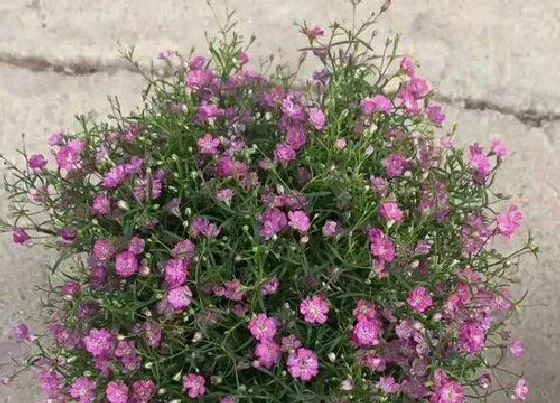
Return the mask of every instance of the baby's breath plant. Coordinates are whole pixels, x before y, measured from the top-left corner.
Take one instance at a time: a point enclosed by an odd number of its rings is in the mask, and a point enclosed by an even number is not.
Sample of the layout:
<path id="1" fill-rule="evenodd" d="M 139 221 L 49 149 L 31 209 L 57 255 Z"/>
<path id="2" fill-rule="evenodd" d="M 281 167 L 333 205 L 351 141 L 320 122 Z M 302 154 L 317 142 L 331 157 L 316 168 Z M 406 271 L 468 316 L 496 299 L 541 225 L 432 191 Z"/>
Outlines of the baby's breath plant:
<path id="1" fill-rule="evenodd" d="M 127 52 L 124 56 L 147 78 L 142 107 L 126 116 L 115 99 L 107 124 L 80 118 L 75 129 L 55 131 L 49 140 L 50 154 L 23 155 L 24 167 L 6 161 L 6 188 L 14 208 L 6 225 L 16 244 L 54 246 L 60 255 L 48 274 L 51 287 L 43 293 L 49 334 L 36 335 L 22 323 L 16 329 L 16 340 L 35 344 L 38 352 L 20 368 L 35 367 L 46 397 L 57 402 L 272 402 L 463 402 L 470 397 L 484 402 L 496 391 L 524 400 L 528 392 L 525 380 L 500 366 L 505 355 L 522 356 L 524 344 L 509 333 L 508 321 L 517 304 L 508 289 L 522 254 L 537 253 L 529 238 L 524 247 L 504 254 L 495 248 L 495 238 L 510 239 L 520 227 L 523 215 L 515 205 L 498 204 L 504 197 L 491 191 L 494 177 L 509 153 L 499 139 L 487 147 L 475 143 L 466 149 L 454 146 L 454 132 L 444 128 L 444 108 L 434 103 L 431 85 L 419 75 L 415 62 L 397 54 L 398 38 L 379 43 L 374 26 L 388 7 L 388 3 L 351 29 L 335 22 L 328 31 L 304 24 L 298 27 L 309 43 L 303 50 L 320 66 L 309 80 L 280 68 L 268 76 L 258 71 L 229 18 L 205 56 L 184 56 L 174 51 L 162 51 L 148 72 Z"/>

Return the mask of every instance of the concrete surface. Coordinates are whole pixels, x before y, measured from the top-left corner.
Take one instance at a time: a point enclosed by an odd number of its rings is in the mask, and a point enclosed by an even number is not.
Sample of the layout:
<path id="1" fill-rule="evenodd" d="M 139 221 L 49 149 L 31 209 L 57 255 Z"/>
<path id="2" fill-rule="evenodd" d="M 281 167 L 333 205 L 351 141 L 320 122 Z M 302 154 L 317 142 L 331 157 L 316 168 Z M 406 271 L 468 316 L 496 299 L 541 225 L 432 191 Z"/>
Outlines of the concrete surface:
<path id="1" fill-rule="evenodd" d="M 557 307 L 560 275 L 556 264 L 560 257 L 560 158 L 560 54 L 560 1 L 551 0 L 393 0 L 390 17 L 380 31 L 403 33 L 401 50 L 420 61 L 423 73 L 439 88 L 439 99 L 447 106 L 450 122 L 457 121 L 461 142 L 486 141 L 496 135 L 502 136 L 515 152 L 507 164 L 507 171 L 497 185 L 511 194 L 527 212 L 527 222 L 542 250 L 540 261 L 528 259 L 520 274 L 521 286 L 531 290 L 516 330 L 526 340 L 528 353 L 523 365 L 532 390 L 530 402 L 557 402 L 560 391 L 560 311 Z M 120 0 L 0 0 L 0 143 L 2 151 L 15 160 L 13 148 L 19 144 L 21 132 L 25 132 L 28 149 L 44 152 L 47 135 L 56 128 L 73 126 L 73 114 L 82 113 L 103 116 L 108 110 L 107 95 L 118 95 L 125 107 L 132 107 L 139 101 L 140 79 L 119 60 L 118 45 L 136 45 L 140 60 L 149 60 L 159 49 L 174 48 L 188 51 L 192 45 L 203 50 L 203 31 L 214 31 L 216 26 L 204 0 L 138 0 L 131 2 Z M 236 0 L 229 3 L 238 10 L 241 31 L 246 34 L 255 33 L 259 41 L 253 51 L 260 55 L 279 52 L 282 60 L 304 43 L 295 33 L 294 20 L 323 24 L 334 18 L 349 19 L 350 9 L 347 0 L 283 0 Z M 1 236 L 2 263 L 0 270 L 0 374 L 11 357 L 22 357 L 24 352 L 10 339 L 13 326 L 35 310 L 38 300 L 32 286 L 41 284 L 41 264 L 49 255 L 13 247 L 8 236 Z M 40 396 L 25 377 L 10 388 L 0 388 L 0 402 L 40 402 Z M 362 0 L 361 11 L 379 7 L 381 0 Z M 0 212 L 3 216 L 8 209 L 3 193 L 0 199 Z M 213 1 L 222 17 L 226 1 Z"/>

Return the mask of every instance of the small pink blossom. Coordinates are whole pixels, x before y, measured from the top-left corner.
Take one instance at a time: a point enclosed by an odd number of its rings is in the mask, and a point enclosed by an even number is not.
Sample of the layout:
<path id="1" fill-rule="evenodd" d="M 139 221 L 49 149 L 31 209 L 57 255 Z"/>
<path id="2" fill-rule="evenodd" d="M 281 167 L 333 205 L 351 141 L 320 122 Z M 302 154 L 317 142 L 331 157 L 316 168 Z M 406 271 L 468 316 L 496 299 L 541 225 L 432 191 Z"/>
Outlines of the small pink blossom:
<path id="1" fill-rule="evenodd" d="M 435 125 L 440 126 L 443 124 L 446 118 L 443 108 L 439 105 L 433 105 L 426 107 L 425 111 L 426 115 Z"/>
<path id="2" fill-rule="evenodd" d="M 97 384 L 95 381 L 84 377 L 82 377 L 75 380 L 72 384 L 69 390 L 71 397 L 75 399 L 80 403 L 91 403 L 95 401 Z"/>
<path id="3" fill-rule="evenodd" d="M 170 259 L 166 262 L 165 269 L 165 282 L 167 287 L 171 288 L 183 285 L 186 282 L 188 274 L 187 262 L 183 259 Z"/>
<path id="4" fill-rule="evenodd" d="M 342 225 L 339 221 L 331 220 L 327 220 L 323 226 L 322 229 L 322 233 L 323 237 L 328 238 L 339 238 L 342 234 Z"/>
<path id="5" fill-rule="evenodd" d="M 347 140 L 344 138 L 338 138 L 335 142 L 335 148 L 340 151 L 343 151 L 347 146 Z"/>
<path id="6" fill-rule="evenodd" d="M 390 177 L 396 177 L 400 176 L 404 174 L 407 168 L 408 160 L 404 155 L 397 153 L 391 153 L 387 158 L 383 160 L 383 165 L 385 169 L 386 174 Z"/>
<path id="7" fill-rule="evenodd" d="M 31 156 L 30 157 L 28 163 L 28 164 L 34 174 L 41 174 L 43 171 L 48 162 L 42 154 L 35 154 Z"/>
<path id="8" fill-rule="evenodd" d="M 500 159 L 505 159 L 509 154 L 509 152 L 507 148 L 504 144 L 501 139 L 495 138 L 494 137 L 491 144 L 491 148 L 492 152 L 496 154 Z"/>
<path id="9" fill-rule="evenodd" d="M 151 380 L 139 380 L 134 382 L 133 387 L 133 395 L 135 399 L 136 399 L 138 403 L 149 403 L 155 395 L 157 391 L 156 384 Z"/>
<path id="10" fill-rule="evenodd" d="M 249 321 L 248 327 L 250 332 L 253 337 L 259 341 L 272 340 L 276 333 L 277 327 L 276 321 L 274 318 L 270 317 L 263 313 L 261 313 Z"/>
<path id="11" fill-rule="evenodd" d="M 385 114 L 389 114 L 393 106 L 390 99 L 382 95 L 377 95 L 372 98 L 367 98 L 363 99 L 360 103 L 363 115 L 366 117 L 371 117 L 373 113 L 377 112 L 381 112 Z"/>
<path id="12" fill-rule="evenodd" d="M 292 211 L 288 212 L 288 225 L 292 228 L 296 230 L 301 233 L 305 233 L 310 230 L 311 224 L 309 218 L 305 212 L 300 210 L 296 211 Z"/>
<path id="13" fill-rule="evenodd" d="M 281 352 L 280 346 L 274 342 L 267 340 L 263 340 L 256 345 L 255 353 L 258 358 L 259 365 L 265 368 L 269 369 L 275 366 L 278 362 L 280 358 Z"/>
<path id="14" fill-rule="evenodd" d="M 214 138 L 210 133 L 206 133 L 204 137 L 200 138 L 197 143 L 201 154 L 208 155 L 212 156 L 218 154 L 218 148 L 220 144 L 220 138 Z"/>
<path id="15" fill-rule="evenodd" d="M 31 341 L 36 338 L 30 332 L 27 325 L 23 323 L 21 323 L 14 327 L 14 337 L 17 343 L 21 343 Z"/>
<path id="16" fill-rule="evenodd" d="M 279 209 L 273 208 L 265 211 L 262 216 L 261 220 L 263 224 L 262 228 L 259 232 L 260 236 L 267 240 L 273 238 L 276 234 L 285 229 L 288 225 L 288 221 L 285 213 Z"/>
<path id="17" fill-rule="evenodd" d="M 499 215 L 497 218 L 497 226 L 500 233 L 505 239 L 510 240 L 520 228 L 523 218 L 523 213 L 515 204 L 509 207 L 507 212 Z"/>
<path id="18" fill-rule="evenodd" d="M 380 379 L 378 385 L 381 390 L 388 393 L 396 393 L 400 390 L 400 386 L 396 381 L 394 377 L 380 377 Z"/>
<path id="19" fill-rule="evenodd" d="M 191 305 L 192 301 L 192 293 L 189 287 L 185 285 L 176 287 L 169 291 L 166 299 L 167 303 L 177 312 L 181 312 L 187 307 Z"/>
<path id="20" fill-rule="evenodd" d="M 189 374 L 183 377 L 183 387 L 185 391 L 188 391 L 188 396 L 192 399 L 196 399 L 202 397 L 206 392 L 205 384 L 205 380 L 203 376 L 197 375 L 193 373 L 189 373 Z"/>
<path id="21" fill-rule="evenodd" d="M 107 262 L 116 252 L 116 248 L 112 241 L 108 239 L 100 239 L 95 241 L 92 252 L 95 259 L 99 262 Z"/>
<path id="22" fill-rule="evenodd" d="M 302 343 L 299 341 L 295 335 L 292 334 L 282 338 L 282 346 L 281 348 L 283 352 L 293 353 L 294 351 L 300 347 L 301 347 Z"/>
<path id="23" fill-rule="evenodd" d="M 410 291 L 407 300 L 407 302 L 411 308 L 415 311 L 419 313 L 423 313 L 430 308 L 433 304 L 433 300 L 431 296 L 425 287 L 419 286 Z"/>
<path id="24" fill-rule="evenodd" d="M 280 286 L 279 280 L 275 277 L 269 281 L 265 284 L 261 290 L 261 294 L 266 296 L 267 295 L 273 295 L 277 293 L 279 289 L 279 284 Z"/>
<path id="25" fill-rule="evenodd" d="M 375 319 L 377 315 L 377 309 L 374 304 L 363 299 L 358 301 L 358 302 L 355 308 L 353 309 L 352 314 L 357 320 L 368 319 Z"/>
<path id="26" fill-rule="evenodd" d="M 111 209 L 111 201 L 109 196 L 105 193 L 101 193 L 96 195 L 93 201 L 92 210 L 93 214 L 97 215 L 101 215 L 101 216 L 109 214 Z"/>
<path id="27" fill-rule="evenodd" d="M 13 237 L 13 242 L 17 244 L 23 245 L 27 243 L 31 240 L 31 238 L 23 228 L 17 227 L 13 229 L 12 239 Z"/>
<path id="28" fill-rule="evenodd" d="M 310 108 L 308 111 L 309 119 L 310 123 L 316 130 L 321 131 L 323 130 L 325 125 L 326 119 L 324 113 L 320 109 L 316 108 Z"/>
<path id="29" fill-rule="evenodd" d="M 352 340 L 357 344 L 362 347 L 370 347 L 379 344 L 381 336 L 381 327 L 379 323 L 376 319 L 372 319 L 364 317 L 361 317 L 358 321 L 353 328 L 353 336 Z"/>
<path id="30" fill-rule="evenodd" d="M 293 147 L 289 145 L 281 144 L 280 144 L 276 146 L 275 151 L 275 156 L 278 162 L 279 162 L 285 165 L 295 160 L 296 158 L 296 153 Z"/>
<path id="31" fill-rule="evenodd" d="M 517 339 L 513 339 L 508 347 L 508 349 L 511 355 L 514 359 L 518 359 L 522 358 L 525 354 L 525 348 L 524 344 L 521 340 Z"/>
<path id="32" fill-rule="evenodd" d="M 328 319 L 329 305 L 325 297 L 319 296 L 314 296 L 312 297 L 308 297 L 301 303 L 300 308 L 300 312 L 304 315 L 304 319 L 307 323 L 314 324 L 324 324 Z"/>
<path id="33" fill-rule="evenodd" d="M 401 70 L 402 70 L 410 77 L 414 77 L 416 73 L 416 66 L 414 62 L 409 58 L 408 57 L 404 57 L 401 61 L 400 66 Z"/>
<path id="34" fill-rule="evenodd" d="M 303 348 L 299 348 L 293 353 L 289 355 L 287 361 L 288 371 L 294 379 L 299 379 L 305 382 L 310 380 L 317 376 L 319 369 L 319 362 L 317 356 L 313 351 Z"/>
<path id="35" fill-rule="evenodd" d="M 404 220 L 404 214 L 395 201 L 389 201 L 381 204 L 379 208 L 379 212 L 382 218 L 386 221 L 393 221 L 400 222 Z"/>
<path id="36" fill-rule="evenodd" d="M 118 382 L 112 381 L 108 383 L 106 391 L 106 397 L 110 403 L 128 403 L 129 399 L 129 391 L 127 386 L 122 382 Z"/>
<path id="37" fill-rule="evenodd" d="M 132 276 L 138 272 L 138 261 L 136 256 L 133 252 L 129 251 L 125 251 L 117 255 L 116 259 L 115 268 L 116 272 L 119 277 L 126 278 Z"/>

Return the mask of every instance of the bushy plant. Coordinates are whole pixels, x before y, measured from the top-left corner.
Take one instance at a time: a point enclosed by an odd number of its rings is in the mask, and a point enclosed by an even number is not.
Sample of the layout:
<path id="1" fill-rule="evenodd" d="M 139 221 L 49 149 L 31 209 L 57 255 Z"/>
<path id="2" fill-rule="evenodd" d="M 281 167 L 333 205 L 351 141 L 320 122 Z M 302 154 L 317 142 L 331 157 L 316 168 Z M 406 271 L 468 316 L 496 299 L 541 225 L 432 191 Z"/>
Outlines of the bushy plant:
<path id="1" fill-rule="evenodd" d="M 127 403 L 203 401 L 210 402 L 464 402 L 468 396 L 484 401 L 497 390 L 524 401 L 528 392 L 523 378 L 501 381 L 500 364 L 507 351 L 516 358 L 523 354 L 523 343 L 510 335 L 507 324 L 516 304 L 507 288 L 520 256 L 537 250 L 531 243 L 504 255 L 493 246 L 494 238 L 510 239 L 519 228 L 523 215 L 514 204 L 499 213 L 494 210 L 503 197 L 492 192 L 492 180 L 509 152 L 498 139 L 487 148 L 475 143 L 466 149 L 454 146 L 454 133 L 443 129 L 445 115 L 442 107 L 432 102 L 433 91 L 410 58 L 397 56 L 397 39 L 376 43 L 375 24 L 388 7 L 387 3 L 354 30 L 335 23 L 328 34 L 319 27 L 299 26 L 310 45 L 304 50 L 322 65 L 306 83 L 280 68 L 268 77 L 250 68 L 247 50 L 229 22 L 221 28 L 219 39 L 210 41 L 208 58 L 163 51 L 148 74 L 142 109 L 124 116 L 115 101 L 108 124 L 81 118 L 77 129 L 56 131 L 50 138 L 51 156 L 22 154 L 26 164 L 24 169 L 5 161 L 8 169 L 7 190 L 14 207 L 8 225 L 16 244 L 41 244 L 57 248 L 60 257 L 52 267 L 50 289 L 43 293 L 49 335 L 35 335 L 23 324 L 16 328 L 16 340 L 35 343 L 39 350 L 23 367 L 36 366 L 42 388 L 50 401 Z M 125 56 L 142 72 L 131 51 Z"/>

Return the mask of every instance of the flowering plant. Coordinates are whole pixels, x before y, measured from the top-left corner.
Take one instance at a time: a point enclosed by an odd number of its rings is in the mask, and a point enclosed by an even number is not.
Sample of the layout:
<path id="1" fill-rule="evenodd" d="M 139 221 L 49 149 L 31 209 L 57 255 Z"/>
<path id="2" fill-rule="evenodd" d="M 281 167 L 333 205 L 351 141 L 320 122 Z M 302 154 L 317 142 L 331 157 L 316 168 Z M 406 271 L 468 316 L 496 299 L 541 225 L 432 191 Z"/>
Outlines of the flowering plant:
<path id="1" fill-rule="evenodd" d="M 79 119 L 80 129 L 56 131 L 50 138 L 51 156 L 22 154 L 27 164 L 23 169 L 8 162 L 7 189 L 14 206 L 8 225 L 16 244 L 44 244 L 58 248 L 60 259 L 52 266 L 51 287 L 45 295 L 49 335 L 34 335 L 23 323 L 16 328 L 16 340 L 34 343 L 39 350 L 23 367 L 36 366 L 43 390 L 50 401 L 128 403 L 199 401 L 216 402 L 464 402 L 468 396 L 484 401 L 497 390 L 525 401 L 529 389 L 521 376 L 503 381 L 500 362 L 507 351 L 516 359 L 524 353 L 523 343 L 510 335 L 507 321 L 517 304 L 507 288 L 520 256 L 536 250 L 529 239 L 522 248 L 504 255 L 492 246 L 494 238 L 510 239 L 519 229 L 524 214 L 513 204 L 500 214 L 493 209 L 503 196 L 492 192 L 492 180 L 509 152 L 498 139 L 488 149 L 475 143 L 466 150 L 454 146 L 454 133 L 443 130 L 444 110 L 432 101 L 433 91 L 412 60 L 396 55 L 397 40 L 388 40 L 378 55 L 373 26 L 388 7 L 388 2 L 354 30 L 335 23 L 328 35 L 319 27 L 300 26 L 321 66 L 306 85 L 298 89 L 296 77 L 280 68 L 268 78 L 249 68 L 247 49 L 228 21 L 221 29 L 221 39 L 209 42 L 209 57 L 187 56 L 164 50 L 149 73 L 143 72 L 148 83 L 142 111 L 124 116 L 115 102 L 109 124 Z M 125 55 L 142 72 L 131 51 Z"/>

